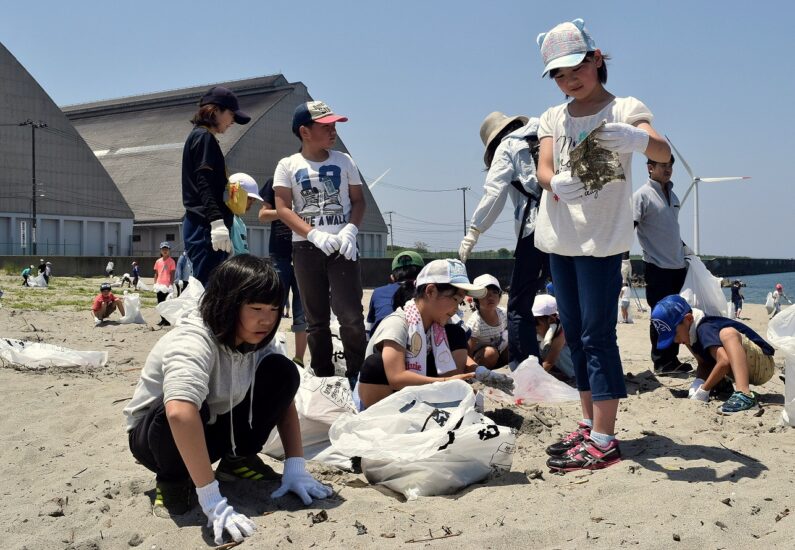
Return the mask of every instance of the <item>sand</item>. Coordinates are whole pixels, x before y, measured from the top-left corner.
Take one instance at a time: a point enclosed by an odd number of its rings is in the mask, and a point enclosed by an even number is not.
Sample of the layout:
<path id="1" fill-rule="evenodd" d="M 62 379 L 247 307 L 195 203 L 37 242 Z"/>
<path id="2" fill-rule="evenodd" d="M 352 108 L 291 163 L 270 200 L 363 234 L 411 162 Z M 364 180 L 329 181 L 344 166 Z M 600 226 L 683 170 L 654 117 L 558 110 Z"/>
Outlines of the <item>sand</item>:
<path id="1" fill-rule="evenodd" d="M 648 314 L 635 312 L 635 324 L 617 326 L 630 397 L 621 403 L 618 425 L 624 460 L 603 471 L 553 475 L 546 469 L 544 449 L 579 418 L 578 404 L 528 406 L 497 411 L 498 416 L 520 429 L 512 470 L 469 487 L 455 495 L 406 502 L 367 485 L 362 476 L 314 464 L 309 467 L 322 480 L 333 485 L 336 496 L 306 508 L 293 496 L 273 501 L 268 496 L 277 483 L 222 484 L 222 491 L 239 510 L 253 518 L 259 529 L 243 548 L 386 548 L 409 546 L 441 548 L 679 548 L 792 548 L 795 531 L 795 440 L 792 429 L 779 425 L 784 389 L 778 375 L 759 389 L 764 407 L 760 417 L 748 412 L 724 418 L 715 412 L 720 400 L 706 405 L 685 400 L 689 378 L 656 378 L 649 369 Z M 201 549 L 214 546 L 200 509 L 172 520 L 152 516 L 154 476 L 135 462 L 128 450 L 122 410 L 131 395 L 147 353 L 165 329 L 153 327 L 159 318 L 153 309 L 143 311 L 149 325 L 112 325 L 94 329 L 86 311 L 37 312 L 0 308 L 0 336 L 42 341 L 85 350 L 108 350 L 110 364 L 100 371 L 48 371 L 37 373 L 0 368 L 0 461 L 4 466 L 0 482 L 0 547 L 7 549 Z M 764 334 L 767 320 L 762 306 L 748 305 L 744 311 L 749 325 Z M 328 520 L 315 524 L 309 515 L 325 509 Z"/>

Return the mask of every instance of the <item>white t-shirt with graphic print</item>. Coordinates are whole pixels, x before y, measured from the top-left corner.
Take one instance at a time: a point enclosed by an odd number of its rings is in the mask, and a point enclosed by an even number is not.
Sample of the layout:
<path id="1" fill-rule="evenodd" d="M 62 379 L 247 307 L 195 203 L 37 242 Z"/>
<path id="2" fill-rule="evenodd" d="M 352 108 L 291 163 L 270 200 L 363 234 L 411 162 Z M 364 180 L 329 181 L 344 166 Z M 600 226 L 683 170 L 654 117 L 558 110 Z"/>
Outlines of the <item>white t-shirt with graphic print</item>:
<path id="1" fill-rule="evenodd" d="M 627 180 L 609 182 L 603 189 L 586 195 L 582 204 L 570 205 L 556 198 L 553 193 L 543 193 L 536 224 L 535 246 L 545 252 L 566 256 L 584 256 L 605 257 L 625 252 L 633 243 L 633 238 L 631 154 L 620 154 L 620 161 Z M 539 139 L 552 138 L 554 174 L 569 170 L 569 152 L 603 121 L 633 124 L 640 121 L 652 122 L 653 116 L 649 109 L 640 101 L 632 97 L 616 98 L 596 114 L 579 117 L 569 116 L 567 103 L 550 108 L 541 117 L 538 135 Z"/>
<path id="2" fill-rule="evenodd" d="M 497 307 L 498 324 L 495 326 L 489 324 L 482 318 L 477 310 L 473 312 L 464 325 L 471 330 L 471 338 L 475 340 L 475 351 L 486 346 L 491 346 L 495 348 L 500 352 L 506 348 L 508 344 L 507 335 L 507 315 L 505 310 L 501 307 Z"/>
<path id="3" fill-rule="evenodd" d="M 350 220 L 351 207 L 349 189 L 350 185 L 362 185 L 357 166 L 349 155 L 335 150 L 329 150 L 329 158 L 319 162 L 307 160 L 300 152 L 280 160 L 274 174 L 273 188 L 286 187 L 292 189 L 293 210 L 312 227 L 331 234 L 337 234 Z M 292 241 L 305 241 L 306 239 L 293 232 Z"/>

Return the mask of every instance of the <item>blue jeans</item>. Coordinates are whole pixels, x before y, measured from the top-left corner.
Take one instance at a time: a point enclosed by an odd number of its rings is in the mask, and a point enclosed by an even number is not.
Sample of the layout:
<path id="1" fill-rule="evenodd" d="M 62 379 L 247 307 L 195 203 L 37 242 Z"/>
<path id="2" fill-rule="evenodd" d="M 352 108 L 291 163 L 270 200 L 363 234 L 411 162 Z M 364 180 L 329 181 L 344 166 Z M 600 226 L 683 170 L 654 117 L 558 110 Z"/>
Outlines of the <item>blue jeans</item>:
<path id="1" fill-rule="evenodd" d="M 626 387 L 617 343 L 616 324 L 618 313 L 617 297 L 621 289 L 621 254 L 602 258 L 585 256 L 570 257 L 550 254 L 550 265 L 560 317 L 574 365 L 578 391 L 591 391 L 593 401 L 612 400 L 626 397 Z"/>
<path id="2" fill-rule="evenodd" d="M 285 292 L 283 306 L 287 306 L 289 291 L 292 290 L 292 332 L 305 332 L 307 327 L 303 307 L 299 290 L 295 276 L 291 257 L 271 256 L 271 259 L 278 274 Z"/>
<path id="3" fill-rule="evenodd" d="M 187 213 L 183 219 L 183 232 L 185 249 L 193 267 L 193 276 L 206 287 L 210 274 L 214 268 L 221 264 L 229 255 L 225 252 L 213 250 L 210 235 L 210 224 L 202 217 Z"/>

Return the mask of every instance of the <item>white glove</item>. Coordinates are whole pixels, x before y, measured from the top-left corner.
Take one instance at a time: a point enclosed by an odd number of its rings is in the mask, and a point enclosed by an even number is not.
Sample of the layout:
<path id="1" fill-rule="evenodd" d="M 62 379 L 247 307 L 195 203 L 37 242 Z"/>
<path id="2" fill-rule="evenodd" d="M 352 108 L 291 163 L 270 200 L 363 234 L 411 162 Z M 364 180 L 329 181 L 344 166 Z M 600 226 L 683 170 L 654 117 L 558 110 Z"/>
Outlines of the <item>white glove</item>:
<path id="1" fill-rule="evenodd" d="M 557 174 L 552 177 L 550 184 L 553 193 L 562 201 L 569 204 L 580 204 L 583 200 L 585 190 L 584 185 L 578 177 L 571 175 L 570 171 L 565 171 Z"/>
<path id="2" fill-rule="evenodd" d="M 307 235 L 307 240 L 317 247 L 327 255 L 330 255 L 340 249 L 341 243 L 340 239 L 337 235 L 333 235 L 326 232 L 315 229 L 312 229 Z"/>
<path id="3" fill-rule="evenodd" d="M 348 223 L 337 235 L 340 241 L 339 251 L 347 260 L 356 261 L 358 256 L 357 239 L 358 229 L 353 223 Z"/>
<path id="4" fill-rule="evenodd" d="M 210 234 L 213 250 L 218 251 L 224 251 L 228 253 L 232 253 L 232 245 L 228 228 L 224 225 L 224 221 L 222 220 L 216 220 L 211 222 L 211 230 Z"/>
<path id="5" fill-rule="evenodd" d="M 318 499 L 330 497 L 332 493 L 331 488 L 322 484 L 313 478 L 312 475 L 305 471 L 305 460 L 301 457 L 292 457 L 286 459 L 282 479 L 282 486 L 271 494 L 272 499 L 283 497 L 289 491 L 295 493 L 302 501 L 306 505 L 311 504 L 313 498 Z"/>
<path id="6" fill-rule="evenodd" d="M 473 228 L 469 228 L 467 234 L 461 242 L 459 249 L 459 257 L 464 264 L 467 261 L 468 257 L 478 240 L 480 233 L 477 229 Z"/>
<path id="7" fill-rule="evenodd" d="M 234 511 L 233 507 L 227 504 L 227 500 L 220 495 L 218 480 L 215 480 L 209 484 L 196 490 L 201 507 L 208 519 L 207 527 L 213 527 L 214 541 L 217 546 L 223 544 L 223 534 L 226 530 L 236 542 L 240 542 L 246 537 L 251 536 L 256 529 L 256 525 L 247 517 Z"/>
<path id="8" fill-rule="evenodd" d="M 485 385 L 501 391 L 509 395 L 513 395 L 513 390 L 515 386 L 514 379 L 506 374 L 494 372 L 483 366 L 478 366 L 475 371 L 475 378 Z"/>
<path id="9" fill-rule="evenodd" d="M 607 123 L 602 130 L 600 130 L 597 137 L 599 145 L 611 151 L 621 154 L 636 152 L 644 153 L 648 145 L 649 135 L 646 131 L 626 123 Z"/>

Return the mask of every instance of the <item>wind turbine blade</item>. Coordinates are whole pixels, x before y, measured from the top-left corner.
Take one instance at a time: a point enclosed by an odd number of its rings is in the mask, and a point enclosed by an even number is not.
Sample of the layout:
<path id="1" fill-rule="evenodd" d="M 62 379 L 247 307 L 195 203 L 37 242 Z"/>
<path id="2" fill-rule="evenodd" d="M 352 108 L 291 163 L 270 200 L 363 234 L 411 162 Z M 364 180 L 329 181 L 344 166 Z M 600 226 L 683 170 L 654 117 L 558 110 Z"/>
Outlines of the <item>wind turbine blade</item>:
<path id="1" fill-rule="evenodd" d="M 688 188 L 684 195 L 680 200 L 680 206 L 683 206 L 687 198 L 691 192 L 694 188 L 698 180 L 694 180 Z"/>
<path id="2" fill-rule="evenodd" d="M 367 186 L 371 191 L 375 186 L 391 169 L 392 168 L 388 168 L 387 170 Z"/>
<path id="3" fill-rule="evenodd" d="M 676 148 L 668 136 L 666 134 L 666 138 L 669 143 L 679 159 L 683 165 L 685 169 L 691 178 L 691 180 L 696 178 L 695 177 L 690 167 L 684 158 L 681 154 Z"/>
<path id="4" fill-rule="evenodd" d="M 700 181 L 709 183 L 714 182 L 736 181 L 741 180 L 751 179 L 751 177 L 745 176 L 737 176 L 733 177 L 720 177 L 704 178 L 700 178 Z"/>

